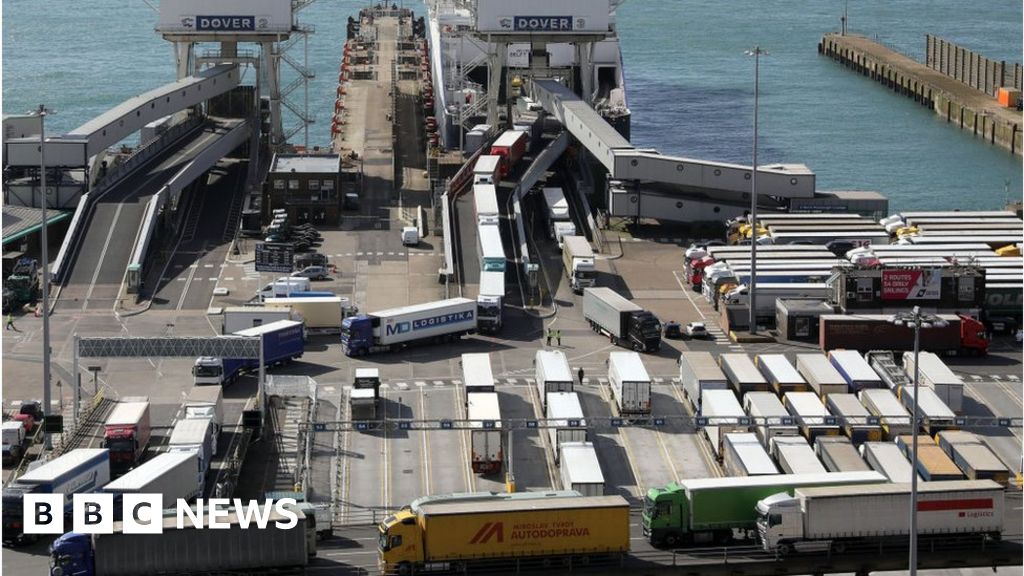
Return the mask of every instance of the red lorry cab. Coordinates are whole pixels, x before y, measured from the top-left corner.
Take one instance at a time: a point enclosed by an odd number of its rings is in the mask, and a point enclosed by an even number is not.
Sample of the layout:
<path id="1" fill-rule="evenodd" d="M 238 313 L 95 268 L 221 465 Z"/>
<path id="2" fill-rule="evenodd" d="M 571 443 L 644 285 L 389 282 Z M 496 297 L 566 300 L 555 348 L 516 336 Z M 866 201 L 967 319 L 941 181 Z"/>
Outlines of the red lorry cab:
<path id="1" fill-rule="evenodd" d="M 689 281 L 695 290 L 699 290 L 702 284 L 703 270 L 708 266 L 716 262 L 713 257 L 708 256 L 704 256 L 691 261 Z"/>
<path id="2" fill-rule="evenodd" d="M 112 411 L 104 425 L 104 435 L 103 446 L 110 451 L 110 465 L 112 470 L 119 473 L 128 471 L 139 462 L 149 442 L 151 431 L 149 402 L 147 397 L 126 397 L 121 399 Z"/>
<path id="3" fill-rule="evenodd" d="M 503 179 L 509 173 L 514 165 L 522 158 L 526 151 L 528 140 L 528 136 L 527 132 L 520 130 L 508 130 L 501 135 L 491 146 L 490 154 L 502 157 L 499 167 L 500 175 Z"/>

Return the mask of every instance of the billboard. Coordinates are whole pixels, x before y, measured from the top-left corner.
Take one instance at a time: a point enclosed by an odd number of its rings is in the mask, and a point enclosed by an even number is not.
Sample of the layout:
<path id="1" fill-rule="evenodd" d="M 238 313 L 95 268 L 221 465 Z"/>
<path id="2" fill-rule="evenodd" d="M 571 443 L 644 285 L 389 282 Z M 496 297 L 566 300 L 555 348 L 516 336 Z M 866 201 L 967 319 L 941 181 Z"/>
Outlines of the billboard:
<path id="1" fill-rule="evenodd" d="M 941 293 L 941 270 L 933 269 L 929 270 L 882 270 L 881 300 L 939 300 Z"/>
<path id="2" fill-rule="evenodd" d="M 162 33 L 205 34 L 240 34 L 244 35 L 261 34 L 277 34 L 290 32 L 292 24 L 291 0 L 221 0 L 213 4 L 207 0 L 161 0 L 157 31 Z"/>
<path id="3" fill-rule="evenodd" d="M 480 32 L 502 34 L 557 34 L 604 33 L 608 32 L 610 4 L 608 0 L 519 0 L 513 3 L 503 0 L 478 0 L 476 30 Z"/>

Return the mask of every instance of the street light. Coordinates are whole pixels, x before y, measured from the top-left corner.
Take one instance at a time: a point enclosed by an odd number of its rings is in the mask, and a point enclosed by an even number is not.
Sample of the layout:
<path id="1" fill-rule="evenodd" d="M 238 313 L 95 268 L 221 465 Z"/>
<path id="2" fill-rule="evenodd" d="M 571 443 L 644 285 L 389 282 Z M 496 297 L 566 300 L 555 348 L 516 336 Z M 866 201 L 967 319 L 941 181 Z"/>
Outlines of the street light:
<path id="1" fill-rule="evenodd" d="M 756 180 L 757 164 L 758 120 L 759 86 L 759 59 L 762 54 L 767 56 L 768 52 L 756 45 L 752 50 L 747 50 L 744 54 L 755 57 L 755 85 L 753 131 L 753 154 L 751 178 L 751 207 L 750 216 L 751 246 L 751 265 L 748 295 L 749 315 L 749 330 L 751 335 L 757 334 L 756 315 L 756 249 L 758 238 L 758 233 L 756 220 L 757 208 Z"/>
<path id="2" fill-rule="evenodd" d="M 910 312 L 897 312 L 888 320 L 893 324 L 914 329 L 914 357 L 912 409 L 912 441 L 911 460 L 913 472 L 911 476 L 910 534 L 909 570 L 910 576 L 917 576 L 917 490 L 918 422 L 919 359 L 920 345 L 920 329 L 939 328 L 947 326 L 948 322 L 934 314 L 922 313 L 919 306 L 915 306 Z"/>
<path id="3" fill-rule="evenodd" d="M 49 302 L 49 285 L 50 281 L 49 270 L 48 243 L 47 211 L 46 167 L 44 150 L 45 140 L 45 118 L 47 114 L 53 112 L 41 104 L 35 112 L 40 122 L 39 136 L 40 168 L 41 216 L 42 221 L 41 230 L 41 248 L 42 270 L 43 274 L 41 295 L 43 340 L 43 415 L 48 415 L 51 410 L 50 357 Z M 48 449 L 52 448 L 50 433 L 44 433 L 44 447 Z M 77 373 L 73 385 L 77 387 Z"/>

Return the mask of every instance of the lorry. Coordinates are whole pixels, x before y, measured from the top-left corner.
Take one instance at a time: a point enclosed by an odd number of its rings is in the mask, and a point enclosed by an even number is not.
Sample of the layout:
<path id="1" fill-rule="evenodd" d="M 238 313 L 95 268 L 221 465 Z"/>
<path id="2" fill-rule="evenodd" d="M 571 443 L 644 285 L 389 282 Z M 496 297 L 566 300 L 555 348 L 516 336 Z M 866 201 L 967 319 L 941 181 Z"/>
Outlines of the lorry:
<path id="1" fill-rule="evenodd" d="M 723 442 L 725 434 L 732 432 L 748 432 L 750 427 L 749 420 L 736 398 L 732 390 L 727 389 L 721 390 L 709 389 L 702 392 L 700 417 L 707 418 L 707 423 L 703 428 L 703 432 L 710 443 L 715 458 L 721 461 L 723 454 Z"/>
<path id="2" fill-rule="evenodd" d="M 877 314 L 839 315 L 825 314 L 820 317 L 819 342 L 821 350 L 844 349 L 865 351 L 875 349 L 885 349 L 897 351 L 913 350 L 914 328 L 890 323 L 891 315 Z M 936 326 L 920 331 L 920 350 L 971 355 L 985 355 L 989 345 L 984 324 L 966 315 L 952 315 L 942 314 L 938 316 L 947 322 L 945 326 Z"/>
<path id="3" fill-rule="evenodd" d="M 830 413 L 837 417 L 839 425 L 846 436 L 855 444 L 860 444 L 866 441 L 882 441 L 883 433 L 879 418 L 872 416 L 855 394 L 831 394 L 826 397 L 826 407 Z"/>
<path id="4" fill-rule="evenodd" d="M 953 412 L 958 414 L 963 412 L 964 382 L 935 354 L 928 352 L 920 352 L 916 366 L 919 384 L 931 388 L 935 393 Z M 903 352 L 903 363 L 912 382 L 915 371 L 915 357 L 913 352 Z"/>
<path id="5" fill-rule="evenodd" d="M 886 350 L 872 350 L 865 353 L 865 358 L 881 379 L 888 389 L 894 392 L 900 387 L 905 386 L 912 385 L 912 381 L 905 371 L 896 362 L 893 352 Z"/>
<path id="6" fill-rule="evenodd" d="M 1004 486 L 1009 486 L 1010 472 L 1006 466 L 976 434 L 970 432 L 955 430 L 957 431 L 941 431 L 935 436 L 938 445 L 954 462 L 969 480 L 990 479 Z"/>
<path id="7" fill-rule="evenodd" d="M 955 414 L 930 387 L 919 386 L 917 394 L 917 419 L 921 428 L 932 436 L 943 430 L 950 430 L 957 429 Z M 913 387 L 904 387 L 899 390 L 898 397 L 909 414 L 914 415 L 915 396 Z"/>
<path id="8" fill-rule="evenodd" d="M 283 307 L 291 311 L 292 315 L 290 319 L 304 322 L 307 333 L 328 334 L 336 334 L 340 332 L 342 320 L 353 312 L 348 298 L 335 295 L 328 295 L 310 296 L 311 292 L 287 298 L 269 298 L 264 301 L 267 306 Z"/>
<path id="9" fill-rule="evenodd" d="M 573 291 L 580 294 L 586 289 L 596 285 L 596 273 L 594 253 L 589 242 L 584 236 L 564 236 L 562 247 L 563 265 L 566 276 Z"/>
<path id="10" fill-rule="evenodd" d="M 563 246 L 563 238 L 567 236 L 576 236 L 576 230 L 571 218 L 569 206 L 562 189 L 558 187 L 543 187 L 542 192 L 545 202 L 549 237 Z"/>
<path id="11" fill-rule="evenodd" d="M 785 408 L 777 396 L 772 392 L 755 391 L 747 393 L 743 399 L 743 407 L 745 411 L 751 418 L 755 433 L 762 444 L 766 449 L 770 448 L 771 440 L 776 437 L 793 436 L 799 436 L 800 433 L 794 419 Z"/>
<path id="12" fill-rule="evenodd" d="M 815 452 L 824 465 L 828 472 L 846 472 L 867 471 L 871 470 L 849 438 L 838 436 L 819 436 L 815 441 L 814 446 Z"/>
<path id="13" fill-rule="evenodd" d="M 846 381 L 830 362 L 827 357 L 819 353 L 796 354 L 796 365 L 797 369 L 807 382 L 813 392 L 823 398 L 832 393 L 849 393 L 848 386 Z"/>
<path id="14" fill-rule="evenodd" d="M 311 290 L 311 279 L 302 277 L 294 277 L 286 276 L 269 283 L 259 290 L 256 295 L 255 300 L 261 303 L 267 298 L 272 298 L 287 297 L 291 294 L 301 292 L 306 292 Z"/>
<path id="15" fill-rule="evenodd" d="M 651 379 L 640 357 L 638 352 L 614 351 L 609 353 L 608 364 L 608 380 L 615 399 L 619 414 L 626 415 L 643 414 L 651 414 Z"/>
<path id="16" fill-rule="evenodd" d="M 937 443 L 930 442 L 925 438 L 919 438 L 916 460 L 913 456 L 913 437 L 909 435 L 896 437 L 896 444 L 907 458 L 914 465 L 914 469 L 925 482 L 958 480 L 962 480 L 966 477 L 959 468 Z"/>
<path id="17" fill-rule="evenodd" d="M 491 366 L 490 355 L 486 353 L 466 353 L 461 356 L 460 362 L 466 403 L 468 403 L 468 395 L 472 393 L 485 392 L 495 392 L 495 382 Z"/>
<path id="18" fill-rule="evenodd" d="M 808 441 L 813 442 L 817 436 L 839 435 L 839 428 L 838 424 L 830 423 L 836 419 L 830 416 L 818 396 L 812 392 L 788 392 L 783 397 L 783 404 L 794 418 L 801 432 Z"/>
<path id="19" fill-rule="evenodd" d="M 906 537 L 909 532 L 908 517 L 912 502 L 911 486 L 903 484 L 874 484 L 876 485 L 799 488 L 792 495 L 783 493 L 770 496 L 757 503 L 757 529 L 763 549 L 783 556 L 793 552 L 844 552 L 849 544 L 868 545 Z M 1003 488 L 993 481 L 970 481 L 923 483 L 918 487 L 917 498 L 918 535 L 922 537 L 944 536 L 966 538 L 981 536 L 994 541 L 999 540 L 1003 531 L 1005 494 Z"/>
<path id="20" fill-rule="evenodd" d="M 411 247 L 418 246 L 420 241 L 419 232 L 419 228 L 415 226 L 405 226 L 401 228 L 401 235 L 400 237 L 402 246 Z"/>
<path id="21" fill-rule="evenodd" d="M 703 391 L 712 389 L 723 390 L 728 388 L 728 381 L 725 375 L 721 370 L 711 353 L 707 352 L 683 351 L 677 360 L 684 397 L 688 400 L 695 414 L 701 413 L 701 396 Z"/>
<path id="22" fill-rule="evenodd" d="M 733 477 L 775 475 L 780 473 L 767 452 L 758 440 L 755 434 L 743 432 L 739 433 L 724 433 L 722 444 L 723 448 L 722 466 L 727 476 Z"/>
<path id="23" fill-rule="evenodd" d="M 347 317 L 342 321 L 341 339 L 346 356 L 358 356 L 428 342 L 455 341 L 465 334 L 475 333 L 477 329 L 476 301 L 466 298 L 453 298 L 444 300 Z"/>
<path id="24" fill-rule="evenodd" d="M 2 450 L 3 462 L 6 464 L 19 462 L 24 454 L 27 438 L 25 425 L 23 421 L 19 420 L 10 420 L 2 423 Z"/>
<path id="25" fill-rule="evenodd" d="M 374 420 L 378 418 L 381 380 L 378 368 L 356 368 L 352 389 L 349 395 L 350 416 L 354 420 Z"/>
<path id="26" fill-rule="evenodd" d="M 767 381 L 747 354 L 743 353 L 727 353 L 719 356 L 719 362 L 721 369 L 740 398 L 747 393 L 753 391 L 770 391 L 771 387 Z"/>
<path id="27" fill-rule="evenodd" d="M 525 154 L 529 140 L 529 136 L 526 131 L 518 130 L 507 130 L 492 143 L 490 150 L 491 155 L 500 157 L 497 171 L 501 178 L 505 178 L 516 164 Z"/>
<path id="28" fill-rule="evenodd" d="M 499 225 L 494 224 L 478 224 L 477 229 L 476 248 L 481 272 L 506 272 L 507 260 Z"/>
<path id="29" fill-rule="evenodd" d="M 148 397 L 123 397 L 117 402 L 104 423 L 102 447 L 109 450 L 110 469 L 113 475 L 123 474 L 135 466 L 141 459 L 149 443 L 151 434 L 150 405 Z"/>
<path id="30" fill-rule="evenodd" d="M 212 450 L 214 454 L 218 451 L 218 440 L 224 425 L 224 411 L 223 388 L 210 386 L 193 386 L 188 393 L 182 406 L 183 410 L 183 417 L 187 419 L 200 418 L 209 418 L 213 427 L 213 433 Z"/>
<path id="31" fill-rule="evenodd" d="M 655 352 L 661 348 L 661 331 L 659 319 L 653 314 L 623 297 L 609 287 L 584 288 L 583 305 L 583 315 L 594 331 L 609 337 L 612 344 L 627 347 L 639 352 Z"/>
<path id="32" fill-rule="evenodd" d="M 229 335 L 242 330 L 259 326 L 280 320 L 295 320 L 290 309 L 276 304 L 276 299 L 272 300 L 267 299 L 263 306 L 250 306 L 228 307 L 224 308 L 221 320 L 222 334 Z"/>
<path id="33" fill-rule="evenodd" d="M 738 530 L 744 539 L 752 536 L 756 518 L 755 506 L 760 499 L 781 492 L 792 493 L 795 488 L 815 486 L 872 484 L 886 481 L 879 472 L 863 472 L 802 475 L 783 474 L 740 478 L 728 477 L 678 480 L 665 486 L 647 489 L 641 517 L 643 534 L 655 546 L 675 547 L 681 545 L 725 543 L 734 539 Z"/>
<path id="34" fill-rule="evenodd" d="M 473 169 L 474 179 L 474 185 L 479 184 L 497 185 L 500 180 L 500 169 L 501 157 L 494 155 L 482 155 L 478 157 Z"/>
<path id="35" fill-rule="evenodd" d="M 878 417 L 882 428 L 885 433 L 887 439 L 892 440 L 902 434 L 906 434 L 912 432 L 910 414 L 902 405 L 893 392 L 881 389 L 865 389 L 858 394 L 858 398 L 871 415 Z"/>
<path id="36" fill-rule="evenodd" d="M 192 419 L 180 419 L 173 426 L 167 446 L 169 452 L 191 452 L 197 455 L 198 466 L 196 472 L 196 482 L 200 487 L 201 493 L 205 488 L 205 478 L 212 460 L 215 455 L 214 448 L 214 429 L 212 418 L 194 418 Z"/>
<path id="37" fill-rule="evenodd" d="M 811 446 L 802 436 L 779 436 L 772 439 L 770 449 L 770 453 L 777 461 L 782 472 L 788 474 L 818 474 L 828 472 L 819 460 Z"/>
<path id="38" fill-rule="evenodd" d="M 281 363 L 286 363 L 302 356 L 304 351 L 304 328 L 303 323 L 291 320 L 281 320 L 271 323 L 237 332 L 232 336 L 258 337 L 262 339 L 264 362 L 266 367 Z M 244 372 L 258 370 L 259 359 L 235 359 L 204 356 L 196 359 L 193 366 L 193 385 L 208 385 L 225 386 L 233 384 Z"/>
<path id="39" fill-rule="evenodd" d="M 575 492 L 549 492 L 497 493 L 479 493 L 420 498 L 387 518 L 379 525 L 379 567 L 383 574 L 416 573 L 442 567 L 457 572 L 468 572 L 479 563 L 493 566 L 496 560 L 545 560 L 551 563 L 604 561 L 617 560 L 630 549 L 629 503 L 621 496 L 583 496 Z"/>
<path id="40" fill-rule="evenodd" d="M 604 494 L 605 481 L 593 443 L 587 442 L 568 442 L 560 445 L 561 459 L 559 466 L 563 490 L 575 490 L 584 496 L 600 496 Z"/>
<path id="41" fill-rule="evenodd" d="M 50 576 L 136 576 L 140 574 L 179 574 L 206 575 L 231 573 L 260 572 L 275 569 L 295 569 L 305 567 L 316 553 L 316 524 L 297 507 L 294 511 L 298 521 L 292 529 L 276 528 L 276 522 L 287 523 L 290 519 L 274 509 L 268 512 L 268 525 L 266 529 L 255 529 L 246 524 L 240 525 L 237 518 L 244 513 L 236 509 L 230 509 L 218 519 L 229 526 L 225 529 L 210 529 L 210 511 L 201 511 L 201 530 L 188 519 L 179 530 L 176 516 L 164 516 L 162 532 L 157 538 L 151 534 L 135 534 L 125 533 L 121 522 L 114 522 L 114 532 L 110 534 L 85 534 L 69 532 L 56 539 L 50 547 Z"/>
<path id="42" fill-rule="evenodd" d="M 910 483 L 914 474 L 913 468 L 898 446 L 892 442 L 866 442 L 860 446 L 859 450 L 862 457 L 874 470 L 884 475 L 890 482 L 899 483 Z"/>
<path id="43" fill-rule="evenodd" d="M 191 451 L 167 452 L 159 454 L 131 471 L 103 487 L 102 492 L 116 495 L 131 494 L 160 494 L 163 499 L 163 509 L 176 508 L 178 499 L 191 500 L 202 495 L 200 486 L 197 482 L 197 472 L 199 468 L 198 453 Z"/>
<path id="44" fill-rule="evenodd" d="M 22 516 L 24 508 L 24 499 L 26 494 L 62 494 L 64 502 L 64 509 L 53 513 L 70 513 L 74 494 L 96 491 L 110 481 L 110 464 L 109 451 L 105 449 L 81 448 L 66 453 L 28 471 L 5 486 L 2 495 L 2 531 L 4 543 L 18 543 L 37 540 L 38 535 L 25 534 Z"/>
<path id="45" fill-rule="evenodd" d="M 780 396 L 788 392 L 808 391 L 809 387 L 806 381 L 783 354 L 760 354 L 755 357 L 755 363 L 769 383 L 772 389 Z"/>
<path id="46" fill-rule="evenodd" d="M 477 306 L 478 328 L 481 333 L 495 334 L 500 332 L 503 322 L 503 303 L 505 295 L 505 272 L 491 271 L 481 271 L 480 276 L 479 291 L 477 299 Z"/>
<path id="47" fill-rule="evenodd" d="M 567 442 L 587 442 L 588 434 L 581 404 L 577 392 L 547 392 L 546 397 L 546 408 L 545 415 L 548 421 L 548 433 L 556 465 L 560 462 L 562 445 Z"/>
<path id="48" fill-rule="evenodd" d="M 495 473 L 500 472 L 503 461 L 503 433 L 501 429 L 501 415 L 498 394 L 494 392 L 476 392 L 468 395 L 467 408 L 467 414 L 470 421 L 471 466 L 473 471 L 478 474 Z"/>
<path id="49" fill-rule="evenodd" d="M 538 388 L 538 395 L 542 402 L 546 402 L 546 395 L 551 392 L 573 392 L 574 381 L 569 364 L 564 353 L 559 350 L 538 350 L 535 355 L 534 361 L 535 373 L 535 381 Z"/>
<path id="50" fill-rule="evenodd" d="M 476 220 L 478 224 L 498 224 L 501 215 L 496 192 L 496 188 L 494 184 L 486 183 L 473 184 L 474 207 L 476 216 Z"/>
<path id="51" fill-rule="evenodd" d="M 847 383 L 849 392 L 856 393 L 865 388 L 885 388 L 884 384 L 879 376 L 863 357 L 855 350 L 832 350 L 828 352 L 828 359 Z"/>

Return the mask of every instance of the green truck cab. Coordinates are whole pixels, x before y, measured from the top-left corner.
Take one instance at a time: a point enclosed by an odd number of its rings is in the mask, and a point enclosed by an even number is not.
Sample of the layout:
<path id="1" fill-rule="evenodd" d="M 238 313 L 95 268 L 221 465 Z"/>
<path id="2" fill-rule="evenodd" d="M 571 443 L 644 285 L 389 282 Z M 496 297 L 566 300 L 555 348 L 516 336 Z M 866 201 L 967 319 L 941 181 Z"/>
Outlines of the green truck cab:
<path id="1" fill-rule="evenodd" d="M 642 527 L 644 535 L 654 547 L 672 547 L 699 544 L 725 543 L 736 537 L 748 539 L 753 537 L 757 518 L 756 505 L 761 499 L 780 492 L 792 494 L 794 489 L 801 487 L 886 483 L 887 479 L 876 471 L 861 472 L 813 474 L 786 474 L 766 476 L 689 479 L 672 483 L 664 487 L 649 489 L 645 497 L 642 515 Z"/>

